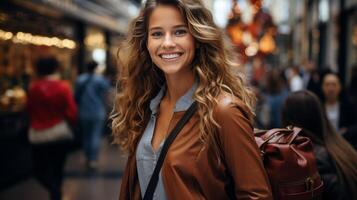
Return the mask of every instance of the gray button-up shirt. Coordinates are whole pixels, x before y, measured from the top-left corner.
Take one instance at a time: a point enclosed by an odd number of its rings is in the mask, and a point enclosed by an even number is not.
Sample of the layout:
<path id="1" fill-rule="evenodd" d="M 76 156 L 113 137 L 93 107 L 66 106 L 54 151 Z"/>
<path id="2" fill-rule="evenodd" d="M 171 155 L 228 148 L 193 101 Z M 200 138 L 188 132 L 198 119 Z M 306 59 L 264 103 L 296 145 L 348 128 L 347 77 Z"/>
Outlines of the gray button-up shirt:
<path id="1" fill-rule="evenodd" d="M 155 167 L 161 151 L 163 144 L 165 140 L 162 141 L 155 153 L 151 143 L 153 136 L 154 131 L 157 118 L 157 114 L 159 107 L 159 105 L 163 97 L 166 90 L 166 86 L 163 86 L 158 94 L 155 98 L 151 100 L 150 104 L 150 108 L 152 113 L 149 121 L 141 139 L 137 147 L 136 156 L 138 177 L 139 179 L 141 193 L 143 197 Z M 197 83 L 195 83 L 177 102 L 174 109 L 174 112 L 186 111 L 193 102 L 193 95 L 197 87 Z M 162 178 L 161 171 L 160 171 L 158 184 L 155 190 L 154 194 L 153 199 L 166 200 L 167 198 L 163 184 Z"/>

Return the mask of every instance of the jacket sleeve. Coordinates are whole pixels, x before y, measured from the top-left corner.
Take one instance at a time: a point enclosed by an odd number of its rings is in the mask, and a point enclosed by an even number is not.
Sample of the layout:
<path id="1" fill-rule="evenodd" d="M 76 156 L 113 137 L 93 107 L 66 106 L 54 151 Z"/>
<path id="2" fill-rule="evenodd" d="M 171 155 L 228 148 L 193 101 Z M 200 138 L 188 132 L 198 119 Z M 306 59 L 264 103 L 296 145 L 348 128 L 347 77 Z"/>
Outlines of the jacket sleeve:
<path id="1" fill-rule="evenodd" d="M 236 199 L 272 199 L 270 185 L 260 156 L 259 151 L 254 139 L 253 130 L 247 109 L 242 102 L 234 103 L 230 100 L 225 99 L 224 101 L 220 101 L 215 111 L 215 119 L 220 126 L 218 137 L 225 163 L 233 179 Z"/>
<path id="2" fill-rule="evenodd" d="M 130 164 L 130 160 L 128 160 L 125 168 L 123 176 L 122 176 L 120 189 L 119 196 L 119 200 L 128 200 L 130 199 L 129 190 L 129 178 Z"/>
<path id="3" fill-rule="evenodd" d="M 119 200 L 140 200 L 142 199 L 138 177 L 136 165 L 136 160 L 135 153 L 129 153 L 129 154 L 126 166 L 124 173 L 122 177 L 121 185 L 120 187 Z"/>

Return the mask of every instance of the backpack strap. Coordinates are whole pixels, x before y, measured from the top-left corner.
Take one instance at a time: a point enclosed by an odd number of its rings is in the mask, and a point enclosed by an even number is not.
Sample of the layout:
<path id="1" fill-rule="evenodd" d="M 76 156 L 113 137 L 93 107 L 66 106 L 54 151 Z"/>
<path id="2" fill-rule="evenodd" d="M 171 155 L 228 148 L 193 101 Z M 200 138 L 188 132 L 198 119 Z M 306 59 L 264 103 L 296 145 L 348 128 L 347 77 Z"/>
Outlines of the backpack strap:
<path id="1" fill-rule="evenodd" d="M 291 144 L 294 139 L 301 133 L 302 129 L 298 127 L 290 126 L 286 127 L 288 128 L 277 128 L 269 130 L 256 130 L 254 131 L 256 142 L 262 154 L 264 154 L 264 149 L 266 144 L 273 140 L 277 141 L 281 139 L 280 143 Z"/>
<path id="2" fill-rule="evenodd" d="M 170 145 L 171 145 L 174 140 L 180 131 L 181 131 L 184 126 L 193 115 L 195 112 L 197 108 L 197 102 L 193 102 L 186 112 L 185 112 L 183 116 L 171 132 L 165 141 L 154 170 L 145 193 L 143 200 L 151 200 L 153 199 L 153 195 L 157 185 L 159 177 L 159 173 L 161 169 L 164 160 Z"/>

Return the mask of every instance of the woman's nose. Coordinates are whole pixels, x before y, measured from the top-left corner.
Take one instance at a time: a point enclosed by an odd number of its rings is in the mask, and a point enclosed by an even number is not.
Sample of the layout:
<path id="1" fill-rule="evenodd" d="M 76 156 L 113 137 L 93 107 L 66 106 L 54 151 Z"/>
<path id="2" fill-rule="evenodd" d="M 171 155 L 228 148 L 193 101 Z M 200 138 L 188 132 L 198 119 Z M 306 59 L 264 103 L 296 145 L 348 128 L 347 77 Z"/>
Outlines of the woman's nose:
<path id="1" fill-rule="evenodd" d="M 165 34 L 164 40 L 162 46 L 165 48 L 170 48 L 175 47 L 176 44 L 174 40 L 171 35 L 167 34 L 166 36 Z"/>

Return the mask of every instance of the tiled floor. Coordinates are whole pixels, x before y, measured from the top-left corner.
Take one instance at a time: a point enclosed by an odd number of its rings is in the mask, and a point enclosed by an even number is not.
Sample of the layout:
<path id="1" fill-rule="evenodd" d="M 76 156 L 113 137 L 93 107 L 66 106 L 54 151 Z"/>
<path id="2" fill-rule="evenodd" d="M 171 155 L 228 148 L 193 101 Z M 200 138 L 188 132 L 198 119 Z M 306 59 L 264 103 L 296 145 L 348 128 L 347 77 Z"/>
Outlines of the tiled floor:
<path id="1" fill-rule="evenodd" d="M 121 175 L 122 175 L 126 161 L 126 156 L 115 147 L 108 144 L 107 140 L 103 140 L 102 150 L 101 150 L 98 169 L 95 173 L 87 171 L 84 164 L 85 160 L 83 154 L 81 151 L 73 153 L 68 157 L 65 171 L 66 175 L 63 187 L 63 200 L 114 200 L 118 199 Z M 19 183 L 12 187 L 0 192 L 0 200 L 48 200 L 47 192 L 41 187 L 35 179 L 31 178 Z"/>

